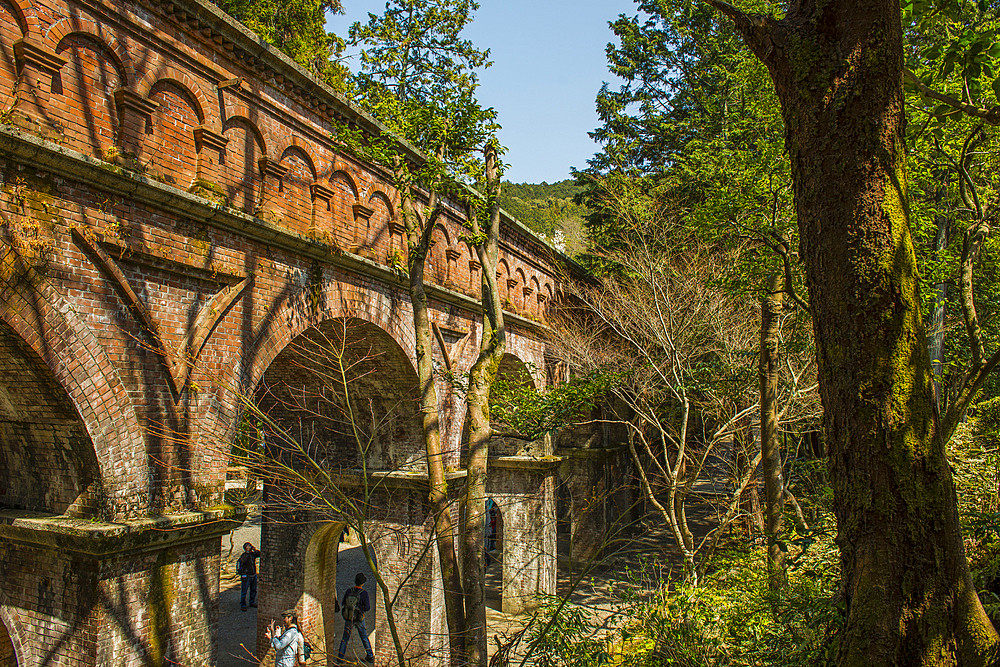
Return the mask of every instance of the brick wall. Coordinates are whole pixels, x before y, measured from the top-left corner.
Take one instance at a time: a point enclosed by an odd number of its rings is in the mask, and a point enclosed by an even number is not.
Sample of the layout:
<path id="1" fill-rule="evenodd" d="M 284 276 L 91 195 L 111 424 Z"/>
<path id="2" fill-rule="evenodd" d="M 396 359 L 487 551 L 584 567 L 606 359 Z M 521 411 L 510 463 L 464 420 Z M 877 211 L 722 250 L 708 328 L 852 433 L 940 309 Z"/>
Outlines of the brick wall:
<path id="1" fill-rule="evenodd" d="M 413 401 L 413 335 L 406 288 L 393 267 L 406 256 L 399 228 L 399 198 L 384 171 L 339 153 L 332 137 L 343 122 L 377 133 L 376 124 L 201 0 L 170 3 L 105 0 L 0 0 L 0 114 L 19 129 L 0 124 L 0 321 L 0 510 L 33 510 L 120 522 L 210 508 L 223 501 L 227 451 L 240 416 L 239 393 L 295 376 L 283 350 L 302 335 L 345 317 L 366 323 L 359 339 L 375 344 L 379 356 L 357 388 L 382 411 Z M 173 660 L 192 666 L 213 662 L 217 614 L 218 538 L 190 538 L 184 543 L 100 556 L 71 555 L 46 540 L 31 547 L 0 544 L 1 585 L 15 614 L 0 617 L 18 647 L 14 617 L 22 618 L 28 647 L 53 665 L 126 665 Z M 544 370 L 543 321 L 558 289 L 562 260 L 514 221 L 505 220 L 501 246 L 511 354 Z M 435 234 L 429 267 L 431 319 L 440 327 L 457 371 L 467 371 L 476 355 L 480 267 L 461 237 L 461 207 L 450 201 L 443 228 Z M 426 655 L 443 645 L 440 587 L 432 585 L 435 553 L 416 561 L 415 546 L 431 536 L 421 494 L 411 488 L 390 503 L 391 512 L 379 522 L 379 558 L 394 578 L 417 566 L 402 615 L 405 630 L 420 637 L 412 649 Z M 416 465 L 420 459 L 419 432 L 406 414 L 388 426 L 372 462 L 389 469 Z M 458 465 L 464 410 L 445 383 L 439 382 L 447 465 Z M 321 434 L 347 462 L 346 444 L 331 431 Z M 308 549 L 307 539 L 287 562 L 292 574 Z"/>

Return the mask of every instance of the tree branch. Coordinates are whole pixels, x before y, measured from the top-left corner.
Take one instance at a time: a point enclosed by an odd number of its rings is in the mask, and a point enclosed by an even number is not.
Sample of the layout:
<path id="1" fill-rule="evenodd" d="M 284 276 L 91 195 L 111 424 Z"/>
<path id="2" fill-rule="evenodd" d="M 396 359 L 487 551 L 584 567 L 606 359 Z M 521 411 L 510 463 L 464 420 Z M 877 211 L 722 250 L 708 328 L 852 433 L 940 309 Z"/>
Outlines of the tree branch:
<path id="1" fill-rule="evenodd" d="M 970 116 L 980 118 L 992 125 L 1000 125 L 1000 105 L 988 109 L 964 103 L 950 96 L 937 92 L 929 87 L 907 68 L 903 68 L 904 74 L 917 88 L 924 96 L 946 104 Z M 710 0 L 703 0 L 712 4 Z"/>

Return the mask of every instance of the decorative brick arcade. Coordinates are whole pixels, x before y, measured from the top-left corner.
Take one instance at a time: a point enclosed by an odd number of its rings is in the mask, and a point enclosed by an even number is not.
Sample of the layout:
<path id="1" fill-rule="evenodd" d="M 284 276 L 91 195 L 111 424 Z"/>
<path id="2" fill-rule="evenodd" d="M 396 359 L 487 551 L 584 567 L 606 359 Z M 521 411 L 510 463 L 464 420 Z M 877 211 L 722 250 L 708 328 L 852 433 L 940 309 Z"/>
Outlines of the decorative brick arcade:
<path id="1" fill-rule="evenodd" d="M 0 454 L 0 667 L 214 665 L 215 661 L 221 537 L 244 519 L 243 508 L 225 505 L 226 449 L 241 417 L 238 396 L 287 371 L 282 354 L 291 342 L 346 319 L 385 353 L 378 377 L 363 388 L 373 400 L 393 401 L 413 390 L 413 343 L 409 302 L 397 268 L 404 252 L 396 192 L 382 170 L 338 152 L 331 138 L 344 122 L 378 134 L 378 124 L 209 4 L 198 0 L 133 2 L 97 0 L 0 0 Z M 383 471 L 384 511 L 375 530 L 377 556 L 391 584 L 414 572 L 398 603 L 400 629 L 427 663 L 445 651 L 436 555 L 419 550 L 430 534 L 417 436 L 405 423 L 370 463 Z M 521 555 L 511 554 L 510 608 L 524 605 L 534 593 L 554 591 L 556 465 L 514 452 L 497 459 L 491 489 L 504 511 L 507 533 L 526 545 Z M 261 624 L 288 606 L 298 606 L 310 635 L 323 637 L 335 574 L 337 524 L 284 523 L 265 516 Z M 544 332 L 548 309 L 560 294 L 560 278 L 576 269 L 514 219 L 504 219 L 499 270 L 512 356 L 546 376 Z M 460 238 L 462 207 L 451 202 L 430 254 L 431 314 L 458 372 L 470 368 L 476 348 L 480 265 Z M 459 469 L 464 412 L 442 383 L 446 465 Z M 389 655 L 386 633 L 378 634 L 378 653 Z"/>

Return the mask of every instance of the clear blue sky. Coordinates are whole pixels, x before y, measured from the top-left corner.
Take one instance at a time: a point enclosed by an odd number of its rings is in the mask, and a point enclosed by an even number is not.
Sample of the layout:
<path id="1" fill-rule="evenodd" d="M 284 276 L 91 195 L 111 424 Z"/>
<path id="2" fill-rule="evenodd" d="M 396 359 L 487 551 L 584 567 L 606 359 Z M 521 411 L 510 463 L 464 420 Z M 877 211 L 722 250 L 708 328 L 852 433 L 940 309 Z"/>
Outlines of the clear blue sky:
<path id="1" fill-rule="evenodd" d="M 595 97 L 603 81 L 610 80 L 605 54 L 606 44 L 614 38 L 607 23 L 623 13 L 631 15 L 636 12 L 633 0 L 480 0 L 481 7 L 472 23 L 463 34 L 480 48 L 489 48 L 494 65 L 481 73 L 480 103 L 496 108 L 502 127 L 500 141 L 509 149 L 504 160 L 510 165 L 504 177 L 514 182 L 551 183 L 568 178 L 570 167 L 584 168 L 588 159 L 596 152 L 596 146 L 586 133 L 596 127 Z M 386 0 L 342 0 L 346 14 L 331 17 L 327 24 L 328 30 L 345 37 L 349 25 L 356 21 L 366 21 L 368 13 L 382 14 Z"/>

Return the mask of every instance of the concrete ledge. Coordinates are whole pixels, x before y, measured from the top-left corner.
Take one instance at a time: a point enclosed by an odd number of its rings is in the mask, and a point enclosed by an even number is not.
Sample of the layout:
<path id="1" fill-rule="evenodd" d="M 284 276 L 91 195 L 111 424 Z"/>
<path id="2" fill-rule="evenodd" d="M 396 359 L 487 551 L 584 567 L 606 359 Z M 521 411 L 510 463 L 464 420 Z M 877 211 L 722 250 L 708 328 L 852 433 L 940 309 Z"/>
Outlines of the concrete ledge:
<path id="1" fill-rule="evenodd" d="M 222 506 L 197 512 L 189 512 L 132 520 L 119 523 L 99 522 L 46 513 L 20 510 L 0 510 L 0 540 L 28 544 L 95 557 L 130 555 L 202 541 L 228 533 L 244 521 L 247 510 L 242 506 Z"/>
<path id="2" fill-rule="evenodd" d="M 609 458 L 627 449 L 620 446 L 618 447 L 588 448 L 560 448 L 556 450 L 556 455 L 569 459 L 598 459 Z"/>
<path id="3" fill-rule="evenodd" d="M 369 488 L 404 488 L 424 490 L 429 490 L 429 475 L 425 472 L 415 471 L 411 472 L 395 470 L 393 471 L 368 471 L 367 475 Z M 339 485 L 346 487 L 360 488 L 364 486 L 363 475 L 362 471 L 358 470 L 331 475 L 332 479 Z M 464 481 L 467 476 L 467 470 L 460 470 L 445 473 L 446 483 Z"/>
<path id="4" fill-rule="evenodd" d="M 526 456 L 502 456 L 489 459 L 489 466 L 504 469 L 511 469 L 537 471 L 541 472 L 557 469 L 565 457 L 561 456 L 549 456 L 538 458 Z"/>

